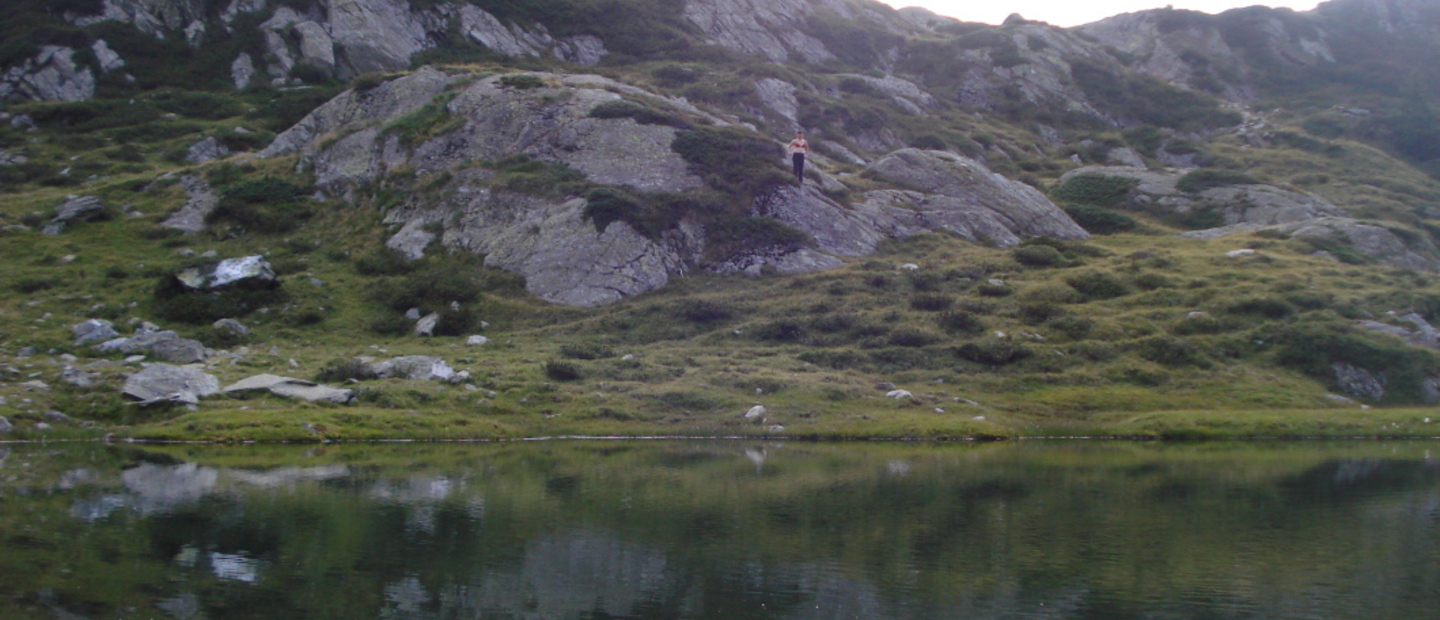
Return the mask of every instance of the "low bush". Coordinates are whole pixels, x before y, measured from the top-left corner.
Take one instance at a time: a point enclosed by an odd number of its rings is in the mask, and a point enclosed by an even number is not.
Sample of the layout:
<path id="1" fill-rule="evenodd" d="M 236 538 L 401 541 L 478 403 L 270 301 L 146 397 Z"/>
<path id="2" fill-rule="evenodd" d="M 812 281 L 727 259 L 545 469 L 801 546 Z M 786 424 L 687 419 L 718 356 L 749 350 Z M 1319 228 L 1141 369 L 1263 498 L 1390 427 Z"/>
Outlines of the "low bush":
<path id="1" fill-rule="evenodd" d="M 1045 245 L 1025 245 L 1011 249 L 1011 255 L 1019 264 L 1036 267 L 1050 267 L 1064 265 L 1067 261 L 1058 249 Z"/>
<path id="2" fill-rule="evenodd" d="M 357 358 L 344 358 L 329 361 L 315 374 L 314 381 L 324 383 L 338 383 L 352 380 L 363 381 L 378 379 L 377 375 L 370 365 Z"/>
<path id="3" fill-rule="evenodd" d="M 582 379 L 584 375 L 579 365 L 572 362 L 560 360 L 552 360 L 545 362 L 542 366 L 543 373 L 546 377 L 553 380 L 566 382 L 575 381 Z"/>
<path id="4" fill-rule="evenodd" d="M 1131 216 L 1122 213 L 1118 213 L 1103 208 L 1080 204 L 1070 204 L 1063 207 L 1064 212 L 1077 224 L 1090 233 L 1096 235 L 1107 235 L 1133 231 L 1139 228 L 1139 223 Z"/>
<path id="5" fill-rule="evenodd" d="M 1095 207 L 1116 207 L 1125 203 L 1129 198 L 1131 193 L 1139 184 L 1138 180 L 1126 177 L 1092 174 L 1082 174 L 1071 177 L 1050 190 L 1051 197 L 1057 201 L 1073 203 Z"/>
<path id="6" fill-rule="evenodd" d="M 953 306 L 955 301 L 953 297 L 949 295 L 939 294 L 921 294 L 911 298 L 910 303 L 911 307 L 919 311 L 937 312 L 947 310 Z"/>
<path id="7" fill-rule="evenodd" d="M 478 300 L 481 296 L 481 290 L 470 266 L 464 263 L 446 261 L 429 263 L 402 279 L 378 285 L 372 294 L 373 299 L 396 311 L 403 312 L 411 308 L 420 308 L 424 310 L 445 308 L 454 303 L 467 304 Z"/>
<path id="8" fill-rule="evenodd" d="M 172 274 L 160 278 L 153 292 L 153 308 L 156 315 L 164 319 L 191 324 L 209 324 L 222 318 L 235 318 L 245 316 L 262 308 L 279 306 L 290 298 L 279 286 L 278 282 L 242 286 L 238 285 L 207 291 L 194 290 L 184 285 Z"/>
<path id="9" fill-rule="evenodd" d="M 1006 340 L 992 339 L 967 343 L 954 349 L 955 354 L 963 359 L 977 363 L 992 366 L 1003 366 L 1020 361 L 1031 356 L 1033 352 L 1023 345 Z"/>
<path id="10" fill-rule="evenodd" d="M 851 313 L 828 313 L 811 319 L 808 323 L 809 328 L 822 333 L 839 333 L 854 328 L 858 321 L 857 316 Z"/>
<path id="11" fill-rule="evenodd" d="M 653 124 L 664 125 L 684 129 L 690 127 L 690 123 L 686 121 L 675 113 L 633 101 L 623 99 L 600 103 L 589 111 L 588 117 L 604 119 L 629 118 L 640 124 Z"/>
<path id="12" fill-rule="evenodd" d="M 370 276 L 390 276 L 407 274 L 415 270 L 415 266 L 401 254 L 386 246 L 380 246 L 361 257 L 354 262 L 354 269 L 358 274 Z"/>
<path id="13" fill-rule="evenodd" d="M 53 288 L 59 284 L 58 280 L 51 278 L 24 278 L 12 283 L 11 288 L 17 292 L 26 295 Z"/>
<path id="14" fill-rule="evenodd" d="M 220 201 L 217 206 L 205 219 L 211 223 L 228 221 L 243 227 L 248 231 L 265 234 L 283 233 L 294 229 L 313 215 L 313 210 L 303 201 L 309 189 L 272 176 L 258 179 L 242 181 L 222 188 Z"/>
<path id="15" fill-rule="evenodd" d="M 810 245 L 813 241 L 808 235 L 776 219 L 767 217 L 727 217 L 715 219 L 707 228 L 706 253 L 711 259 L 722 260 L 744 251 L 761 249 L 785 252 L 796 250 Z"/>
<path id="16" fill-rule="evenodd" d="M 788 319 L 782 319 L 761 324 L 751 329 L 751 335 L 760 340 L 782 342 L 800 342 L 808 336 L 807 331 L 803 325 L 797 321 Z"/>
<path id="17" fill-rule="evenodd" d="M 890 345 L 913 348 L 929 346 L 940 341 L 941 337 L 937 335 L 923 330 L 907 327 L 903 327 L 891 331 L 887 339 Z"/>
<path id="18" fill-rule="evenodd" d="M 1291 315 L 1294 311 L 1294 307 L 1282 299 L 1270 297 L 1246 297 L 1227 304 L 1225 310 L 1232 314 L 1260 316 L 1271 319 L 1280 319 Z"/>
<path id="19" fill-rule="evenodd" d="M 601 344 L 593 343 L 574 343 L 562 345 L 559 351 L 561 356 L 569 359 L 590 360 L 594 360 L 615 357 L 615 352 L 609 347 Z"/>
<path id="20" fill-rule="evenodd" d="M 1014 289 L 1003 283 L 999 284 L 986 281 L 980 284 L 975 290 L 981 295 L 989 297 L 1005 297 L 1014 293 Z"/>
<path id="21" fill-rule="evenodd" d="M 1109 299 L 1123 296 L 1129 293 L 1128 287 L 1119 277 L 1109 272 L 1094 271 L 1071 276 L 1064 279 L 1067 284 L 1089 299 Z"/>
<path id="22" fill-rule="evenodd" d="M 528 74 L 514 74 L 504 76 L 500 78 L 500 83 L 507 87 L 519 90 L 526 90 L 542 88 L 546 86 L 544 79 L 536 75 Z"/>
<path id="23" fill-rule="evenodd" d="M 1018 318 L 1026 324 L 1038 325 L 1066 315 L 1067 311 L 1061 306 L 1050 302 L 1039 301 L 1023 303 L 1017 309 Z"/>
<path id="24" fill-rule="evenodd" d="M 1211 363 L 1195 344 L 1188 340 L 1164 336 L 1158 336 L 1142 340 L 1136 345 L 1138 354 L 1144 359 L 1167 366 L 1194 366 L 1200 368 L 1209 368 Z"/>
<path id="25" fill-rule="evenodd" d="M 985 324 L 977 315 L 965 310 L 953 310 L 941 314 L 936 321 L 941 328 L 950 333 L 975 334 L 983 332 L 986 328 Z"/>
<path id="26" fill-rule="evenodd" d="M 737 313 L 733 306 L 725 302 L 707 300 L 693 299 L 682 302 L 679 309 L 679 314 L 688 321 L 699 323 L 719 322 L 733 318 Z"/>

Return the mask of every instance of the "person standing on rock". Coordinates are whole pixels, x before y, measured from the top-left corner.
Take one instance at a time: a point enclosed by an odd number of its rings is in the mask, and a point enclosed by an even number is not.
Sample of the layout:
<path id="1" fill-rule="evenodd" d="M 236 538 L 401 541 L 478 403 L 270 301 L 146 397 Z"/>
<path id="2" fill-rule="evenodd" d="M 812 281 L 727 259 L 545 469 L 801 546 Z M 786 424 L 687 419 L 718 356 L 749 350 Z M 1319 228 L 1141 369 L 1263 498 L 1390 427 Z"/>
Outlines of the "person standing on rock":
<path id="1" fill-rule="evenodd" d="M 803 184 L 804 178 L 804 168 L 809 146 L 803 131 L 797 131 L 795 137 L 789 144 L 787 148 L 792 160 L 793 166 L 793 172 L 797 182 Z"/>

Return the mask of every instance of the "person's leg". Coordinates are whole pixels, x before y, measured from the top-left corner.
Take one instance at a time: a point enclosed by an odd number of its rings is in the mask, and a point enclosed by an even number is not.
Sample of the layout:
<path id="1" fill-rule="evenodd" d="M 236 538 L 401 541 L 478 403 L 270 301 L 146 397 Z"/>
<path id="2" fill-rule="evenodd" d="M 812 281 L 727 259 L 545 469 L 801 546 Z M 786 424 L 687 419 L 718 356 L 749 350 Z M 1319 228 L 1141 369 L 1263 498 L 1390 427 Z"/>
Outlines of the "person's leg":
<path id="1" fill-rule="evenodd" d="M 805 154 L 801 153 L 795 153 L 792 158 L 794 175 L 798 182 L 803 182 L 803 175 L 805 160 Z"/>

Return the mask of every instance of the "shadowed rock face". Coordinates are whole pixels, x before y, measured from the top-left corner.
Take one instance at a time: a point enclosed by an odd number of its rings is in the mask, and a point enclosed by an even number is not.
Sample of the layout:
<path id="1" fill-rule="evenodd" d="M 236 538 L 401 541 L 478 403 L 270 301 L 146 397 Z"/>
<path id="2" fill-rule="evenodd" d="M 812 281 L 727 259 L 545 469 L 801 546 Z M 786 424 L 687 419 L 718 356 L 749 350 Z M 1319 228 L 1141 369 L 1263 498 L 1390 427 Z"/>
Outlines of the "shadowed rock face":
<path id="1" fill-rule="evenodd" d="M 628 96 L 643 96 L 649 105 L 720 127 L 730 123 L 678 100 L 663 99 L 599 76 L 540 74 L 526 76 L 534 88 L 517 88 L 502 75 L 468 82 L 430 68 L 361 92 L 345 92 L 278 137 L 262 156 L 299 153 L 302 166 L 314 171 L 320 189 L 333 196 L 355 197 L 356 189 L 398 170 L 444 179 L 442 191 L 413 194 L 387 215 L 386 223 L 400 227 L 388 244 L 412 261 L 434 246 L 486 255 L 486 264 L 523 275 L 532 294 L 556 303 L 575 306 L 597 306 L 657 288 L 692 269 L 756 272 L 767 266 L 786 274 L 830 269 L 843 264 L 839 257 L 868 256 L 880 241 L 939 229 L 973 241 L 1006 247 L 1034 235 L 1078 240 L 1089 236 L 1037 190 L 993 173 L 976 161 L 944 152 L 906 149 L 883 156 L 870 167 L 874 177 L 903 189 L 873 191 L 854 204 L 841 205 L 821 190 L 842 187 L 818 169 L 815 185 L 785 186 L 757 198 L 749 215 L 772 217 L 813 237 L 812 247 L 758 248 L 712 263 L 705 261 L 705 228 L 694 221 L 649 238 L 621 220 L 599 230 L 585 214 L 587 203 L 583 197 L 545 197 L 492 187 L 494 172 L 470 164 L 523 155 L 535 160 L 562 163 L 595 184 L 623 187 L 634 193 L 678 193 L 702 187 L 703 181 L 671 146 L 680 130 L 664 124 L 641 124 L 630 118 L 595 118 L 590 111 Z M 417 114 L 443 115 L 443 131 L 417 139 L 390 128 L 400 119 Z"/>

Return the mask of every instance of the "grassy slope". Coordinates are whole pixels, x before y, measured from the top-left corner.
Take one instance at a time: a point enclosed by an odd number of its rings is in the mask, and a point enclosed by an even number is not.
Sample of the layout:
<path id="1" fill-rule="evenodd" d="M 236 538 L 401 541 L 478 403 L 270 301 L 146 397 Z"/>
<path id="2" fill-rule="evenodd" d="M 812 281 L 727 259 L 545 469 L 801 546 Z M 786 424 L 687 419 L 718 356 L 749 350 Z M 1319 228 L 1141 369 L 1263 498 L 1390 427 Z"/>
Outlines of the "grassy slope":
<path id="1" fill-rule="evenodd" d="M 6 129 L 0 141 L 50 169 L 3 195 L 0 224 L 38 223 L 69 193 L 99 194 L 117 215 L 52 237 L 29 232 L 1 232 L 0 361 L 6 367 L 0 412 L 18 425 L 17 437 L 121 435 L 154 438 L 267 439 L 480 438 L 578 434 L 946 437 L 1091 435 L 1184 436 L 1433 436 L 1424 409 L 1366 409 L 1328 397 L 1325 352 L 1291 350 L 1282 365 L 1274 337 L 1303 337 L 1305 328 L 1345 332 L 1356 317 L 1436 310 L 1435 276 L 1310 256 L 1310 245 L 1255 236 L 1196 242 L 1138 213 L 1143 231 L 1057 246 L 1048 263 L 934 234 L 887 246 L 880 254 L 822 274 L 754 279 L 699 274 L 613 306 L 590 310 L 556 308 L 522 294 L 511 279 L 476 267 L 489 288 L 477 308 L 491 343 L 470 349 L 459 336 L 424 339 L 376 334 L 369 329 L 384 311 L 369 292 L 411 276 L 364 276 L 356 265 L 387 236 L 374 207 L 326 202 L 299 228 L 279 234 L 248 233 L 223 225 L 191 238 L 167 235 L 155 225 L 183 201 L 172 176 L 177 152 L 203 134 L 226 135 L 238 127 L 273 130 L 286 114 L 253 93 L 233 101 L 247 113 L 216 119 L 205 113 L 149 121 L 158 136 L 181 124 L 174 137 L 138 143 L 141 158 L 110 153 L 131 142 L 114 130 L 48 126 L 32 133 Z M 363 382 L 361 404 L 349 407 L 303 405 L 267 398 L 207 400 L 197 411 L 135 409 L 115 393 L 134 363 L 104 366 L 104 386 L 84 391 L 56 380 L 66 352 L 93 362 L 90 351 L 71 345 L 68 326 L 88 317 L 157 321 L 188 336 L 214 338 L 205 327 L 155 319 L 152 291 L 158 278 L 189 262 L 185 251 L 233 256 L 264 252 L 283 274 L 290 299 L 282 306 L 245 318 L 255 334 L 208 365 L 224 384 L 262 371 L 311 378 L 329 363 L 355 356 L 438 355 L 471 374 L 473 389 L 393 380 Z M 1371 148 L 1334 140 L 1316 148 L 1254 148 L 1223 138 L 1204 146 L 1215 165 L 1247 170 L 1264 180 L 1307 188 L 1365 215 L 1412 223 L 1415 212 L 1437 195 L 1437 183 Z M 947 143 L 967 134 L 990 148 L 992 165 L 1043 184 L 1072 166 L 1064 149 L 1035 156 L 1041 142 L 1021 125 L 948 113 Z M 247 179 L 269 176 L 307 183 L 282 159 L 238 168 Z M 95 427 L 34 429 L 53 408 Z M 1390 353 L 1407 347 L 1378 335 L 1353 337 Z M 544 370 L 553 363 L 569 365 L 580 378 L 559 381 Z M 744 421 L 741 414 L 757 403 L 769 409 L 764 423 Z M 59 171 L 73 163 L 89 163 L 93 181 Z M 886 398 L 883 382 L 910 391 L 911 398 Z M 1223 253 L 1238 248 L 1258 249 L 1259 254 L 1234 260 Z M 653 68 L 643 64 L 629 76 L 643 83 Z M 22 387 L 32 378 L 47 382 L 49 391 Z M 14 112 L 45 111 L 42 104 L 11 108 Z M 27 345 L 40 350 L 35 357 L 15 357 Z M 1091 138 L 1124 140 L 1101 130 Z"/>

